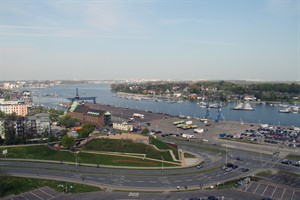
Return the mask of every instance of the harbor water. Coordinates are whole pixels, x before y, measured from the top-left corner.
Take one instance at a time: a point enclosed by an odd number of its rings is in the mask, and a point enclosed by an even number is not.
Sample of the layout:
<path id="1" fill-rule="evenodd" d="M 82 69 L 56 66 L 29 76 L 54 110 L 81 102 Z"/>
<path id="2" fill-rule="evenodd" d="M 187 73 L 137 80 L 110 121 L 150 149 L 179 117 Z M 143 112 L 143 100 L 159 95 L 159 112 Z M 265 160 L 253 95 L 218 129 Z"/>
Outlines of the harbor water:
<path id="1" fill-rule="evenodd" d="M 68 102 L 67 98 L 76 96 L 76 88 L 78 88 L 80 97 L 95 96 L 97 103 L 109 105 L 113 106 L 126 107 L 141 110 L 161 113 L 165 113 L 176 116 L 183 115 L 193 117 L 204 117 L 206 113 L 206 109 L 193 102 L 185 101 L 181 103 L 171 103 L 164 101 L 142 100 L 126 99 L 117 97 L 114 93 L 111 92 L 110 84 L 73 84 L 69 85 L 61 85 L 53 87 L 36 89 L 37 88 L 26 88 L 33 92 L 33 103 L 36 105 L 42 105 L 53 108 L 58 108 L 58 104 L 64 102 Z M 221 107 L 221 112 L 226 121 L 236 121 L 267 124 L 275 126 L 293 126 L 300 127 L 300 114 L 290 113 L 280 113 L 279 111 L 281 107 L 272 106 L 268 104 L 251 104 L 254 110 L 255 111 L 249 111 L 231 110 L 237 103 L 232 103 Z M 210 114 L 212 119 L 215 119 L 217 115 L 217 108 L 210 108 Z M 49 97 L 47 94 L 56 94 Z"/>

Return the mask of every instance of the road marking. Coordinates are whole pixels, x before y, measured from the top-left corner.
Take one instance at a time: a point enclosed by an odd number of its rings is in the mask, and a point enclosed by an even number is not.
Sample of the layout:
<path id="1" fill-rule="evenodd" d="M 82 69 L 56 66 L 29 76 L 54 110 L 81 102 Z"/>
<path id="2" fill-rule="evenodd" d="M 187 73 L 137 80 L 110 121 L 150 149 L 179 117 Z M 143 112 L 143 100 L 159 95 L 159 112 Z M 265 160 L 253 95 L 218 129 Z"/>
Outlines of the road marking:
<path id="1" fill-rule="evenodd" d="M 28 200 L 29 200 L 29 199 L 22 195 L 19 196 L 21 196 Z M 11 199 L 13 200 L 12 197 Z"/>
<path id="2" fill-rule="evenodd" d="M 44 191 L 40 189 L 37 189 L 43 193 L 47 194 L 48 195 L 53 198 L 55 197 L 51 195 Z"/>
<path id="3" fill-rule="evenodd" d="M 269 186 L 268 184 L 264 191 L 262 195 L 263 197 L 264 195 L 264 194 Z"/>
<path id="4" fill-rule="evenodd" d="M 139 193 L 129 193 L 128 196 L 133 197 L 138 197 L 139 195 Z"/>
<path id="5" fill-rule="evenodd" d="M 247 186 L 249 187 L 246 187 L 245 191 L 247 191 L 252 184 L 252 182 L 249 182 L 251 183 Z"/>
<path id="6" fill-rule="evenodd" d="M 260 182 L 254 191 L 253 193 L 254 195 L 256 191 L 260 185 Z"/>
<path id="7" fill-rule="evenodd" d="M 295 192 L 295 191 L 294 189 L 292 196 L 291 200 L 292 199 L 293 199 Z"/>
<path id="8" fill-rule="evenodd" d="M 271 196 L 271 198 L 272 198 L 277 188 L 276 186 Z"/>
<path id="9" fill-rule="evenodd" d="M 142 180 L 136 182 L 140 183 L 144 183 L 144 181 L 140 181 Z"/>
<path id="10" fill-rule="evenodd" d="M 282 199 L 286 190 L 286 189 L 285 187 L 282 195 L 280 199 Z"/>
<path id="11" fill-rule="evenodd" d="M 37 197 L 42 200 L 44 200 L 44 199 L 35 194 L 31 192 L 30 191 L 31 194 Z"/>
<path id="12" fill-rule="evenodd" d="M 273 166 L 278 163 L 281 159 L 282 158 L 279 159 L 275 162 L 274 163 L 271 167 L 271 168 L 275 167 Z"/>
<path id="13" fill-rule="evenodd" d="M 60 197 L 61 196 L 63 196 L 63 194 L 61 194 L 53 198 L 47 199 L 49 200 Z"/>

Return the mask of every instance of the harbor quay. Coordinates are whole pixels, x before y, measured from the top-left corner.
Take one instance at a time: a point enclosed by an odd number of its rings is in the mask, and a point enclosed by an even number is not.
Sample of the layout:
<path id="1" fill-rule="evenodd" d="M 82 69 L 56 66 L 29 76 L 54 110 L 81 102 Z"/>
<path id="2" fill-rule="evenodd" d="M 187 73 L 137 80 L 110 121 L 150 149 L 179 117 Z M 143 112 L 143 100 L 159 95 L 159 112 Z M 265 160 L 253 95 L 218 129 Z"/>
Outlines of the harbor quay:
<path id="1" fill-rule="evenodd" d="M 270 154 L 280 151 L 283 157 L 284 156 L 291 153 L 294 154 L 299 154 L 299 147 L 295 148 L 290 148 L 289 146 L 263 143 L 257 143 L 250 141 L 238 141 L 223 139 L 219 138 L 221 133 L 225 133 L 232 136 L 239 135 L 247 130 L 258 130 L 261 126 L 261 124 L 232 121 L 223 121 L 215 122 L 213 119 L 209 120 L 205 123 L 198 118 L 194 118 L 190 117 L 183 119 L 178 116 L 172 116 L 165 113 L 155 113 L 150 111 L 146 111 L 109 105 L 85 103 L 92 108 L 100 109 L 108 111 L 112 114 L 112 121 L 120 123 L 125 122 L 131 124 L 135 127 L 139 127 L 141 129 L 147 128 L 152 132 L 156 132 L 155 136 L 158 137 L 176 142 L 183 140 L 195 143 L 199 143 L 210 144 L 249 151 L 259 152 L 263 151 L 263 153 Z M 192 129 L 183 130 L 174 126 L 174 122 L 178 121 L 189 121 L 199 129 L 203 129 L 203 132 L 197 133 Z M 135 112 L 144 116 L 143 118 L 132 118 Z M 185 134 L 194 136 L 188 139 L 181 136 Z"/>

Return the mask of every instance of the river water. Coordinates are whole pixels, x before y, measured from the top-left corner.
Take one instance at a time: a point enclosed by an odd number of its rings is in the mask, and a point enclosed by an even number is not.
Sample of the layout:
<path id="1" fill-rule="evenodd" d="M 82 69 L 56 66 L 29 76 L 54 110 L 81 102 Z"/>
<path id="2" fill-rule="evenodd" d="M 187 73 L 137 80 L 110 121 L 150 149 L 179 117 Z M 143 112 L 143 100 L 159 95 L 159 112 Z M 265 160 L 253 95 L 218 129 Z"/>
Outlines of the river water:
<path id="1" fill-rule="evenodd" d="M 187 101 L 180 103 L 156 102 L 152 100 L 143 100 L 139 101 L 131 99 L 127 99 L 116 97 L 114 93 L 111 92 L 110 88 L 110 84 L 73 84 L 69 85 L 61 85 L 53 87 L 36 89 L 37 88 L 27 88 L 37 95 L 33 97 L 33 103 L 36 104 L 43 105 L 54 108 L 59 103 L 68 102 L 67 97 L 74 97 L 76 92 L 77 87 L 79 90 L 79 96 L 83 97 L 90 96 L 97 96 L 97 103 L 105 104 L 114 106 L 134 108 L 140 110 L 164 113 L 175 115 L 184 115 L 194 117 L 204 117 L 206 113 L 206 109 L 201 107 L 195 103 Z M 281 126 L 295 126 L 300 127 L 300 114 L 286 113 L 279 113 L 278 111 L 283 108 L 268 105 L 256 104 L 251 104 L 255 111 L 245 111 L 231 110 L 237 103 L 231 103 L 222 107 L 222 114 L 226 120 L 233 121 L 242 121 L 252 123 L 260 123 Z M 210 113 L 212 118 L 215 119 L 217 114 L 217 109 L 211 108 Z M 58 97 L 41 97 L 47 94 L 56 94 Z"/>

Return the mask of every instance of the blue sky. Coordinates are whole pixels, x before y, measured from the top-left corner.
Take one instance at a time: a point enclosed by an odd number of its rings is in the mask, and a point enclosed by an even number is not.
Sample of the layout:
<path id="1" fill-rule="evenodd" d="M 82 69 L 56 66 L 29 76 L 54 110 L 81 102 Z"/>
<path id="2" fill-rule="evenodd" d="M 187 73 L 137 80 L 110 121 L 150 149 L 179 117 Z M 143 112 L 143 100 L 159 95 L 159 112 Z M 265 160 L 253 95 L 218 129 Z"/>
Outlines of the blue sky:
<path id="1" fill-rule="evenodd" d="M 1 80 L 23 80 L 36 79 L 40 80 L 79 79 L 159 79 L 182 80 L 192 79 L 235 80 L 259 80 L 294 81 L 300 79 L 299 54 L 299 0 L 293 0 L 225 0 L 171 1 L 165 0 L 149 1 L 138 1 L 62 0 L 43 1 L 35 0 L 1 0 Z"/>

